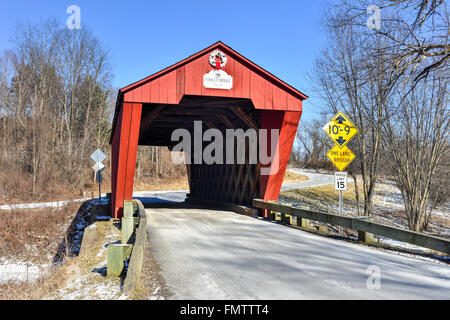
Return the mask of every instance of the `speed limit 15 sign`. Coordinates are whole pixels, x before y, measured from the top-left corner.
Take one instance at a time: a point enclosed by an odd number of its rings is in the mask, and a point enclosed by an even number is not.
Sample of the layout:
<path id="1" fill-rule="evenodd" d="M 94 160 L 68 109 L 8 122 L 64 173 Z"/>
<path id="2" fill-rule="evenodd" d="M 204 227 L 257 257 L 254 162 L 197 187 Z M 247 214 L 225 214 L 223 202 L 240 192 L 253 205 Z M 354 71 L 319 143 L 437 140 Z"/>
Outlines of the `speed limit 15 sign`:
<path id="1" fill-rule="evenodd" d="M 347 191 L 347 172 L 335 172 L 335 180 L 334 187 L 335 185 L 335 190 L 340 191 Z"/>

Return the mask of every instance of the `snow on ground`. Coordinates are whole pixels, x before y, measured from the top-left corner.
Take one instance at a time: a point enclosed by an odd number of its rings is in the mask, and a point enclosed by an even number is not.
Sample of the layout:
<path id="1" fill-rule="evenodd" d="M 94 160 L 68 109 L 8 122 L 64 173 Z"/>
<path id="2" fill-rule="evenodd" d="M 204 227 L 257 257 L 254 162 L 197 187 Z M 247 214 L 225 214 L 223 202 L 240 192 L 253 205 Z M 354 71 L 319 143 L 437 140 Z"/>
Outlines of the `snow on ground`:
<path id="1" fill-rule="evenodd" d="M 91 199 L 93 198 L 86 198 L 70 200 L 66 200 L 53 202 L 35 203 L 21 204 L 14 204 L 0 205 L 0 211 L 4 210 L 23 209 L 50 208 L 56 208 L 63 207 L 72 202 L 77 202 L 75 203 L 84 202 L 92 199 L 92 204 L 99 204 L 99 203 L 103 204 L 107 203 L 106 194 L 102 194 L 102 199 L 100 202 L 98 198 Z M 163 191 L 142 191 L 134 192 L 133 195 L 134 197 L 138 197 L 149 193 L 156 194 L 175 193 L 182 192 L 189 192 L 189 190 L 167 190 Z"/>
<path id="2" fill-rule="evenodd" d="M 397 211 L 404 212 L 404 202 L 400 191 L 396 186 L 391 183 L 382 182 L 378 184 L 376 189 L 377 195 L 374 196 L 374 215 L 383 220 L 387 220 L 396 226 L 406 228 L 406 215 L 403 220 L 399 219 L 398 215 L 390 214 L 388 213 L 393 213 Z M 432 234 L 436 236 L 445 236 L 450 235 L 450 228 L 448 227 L 450 224 L 450 201 L 442 206 L 439 206 L 432 211 L 432 218 L 429 224 L 433 229 Z M 444 225 L 436 223 L 433 217 L 439 217 L 439 218 L 448 221 Z"/>
<path id="3" fill-rule="evenodd" d="M 373 214 L 376 222 L 395 226 L 401 228 L 407 228 L 407 221 L 404 213 L 404 202 L 400 191 L 392 181 L 384 181 L 377 184 L 376 191 L 376 195 L 374 195 Z M 450 202 L 447 202 L 444 206 L 440 206 L 433 210 L 432 217 L 438 217 L 449 222 L 442 225 L 433 220 L 429 222 L 434 232 L 427 233 L 437 236 L 446 236 L 450 235 Z M 403 249 L 425 254 L 431 254 L 431 250 L 406 243 L 386 238 L 379 236 L 375 236 L 375 240 L 379 241 L 379 243 L 387 245 L 394 248 Z M 336 203 L 326 203 L 321 199 L 307 199 L 308 205 L 319 210 L 322 210 L 337 214 L 339 211 L 339 205 Z M 356 212 L 355 204 L 351 206 L 344 205 L 343 212 L 344 215 L 355 216 Z M 296 206 L 304 205 L 301 200 L 297 201 L 290 198 L 286 199 L 279 198 L 281 202 L 291 202 Z M 309 184 L 313 185 L 319 182 L 313 174 L 310 178 Z M 448 260 L 448 257 L 436 256 L 439 260 Z M 305 173 L 302 171 L 297 169 L 297 173 Z M 309 185 L 299 186 L 299 188 L 305 187 L 309 187 Z"/>
<path id="4" fill-rule="evenodd" d="M 62 287 L 44 298 L 46 300 L 63 299 L 61 300 L 119 300 L 128 299 L 127 295 L 122 293 L 121 288 L 121 282 L 120 278 L 106 278 L 107 256 L 107 248 L 110 243 L 114 243 L 120 240 L 120 231 L 111 226 L 110 231 L 106 234 L 103 245 L 96 255 L 99 262 L 94 265 L 89 264 L 89 267 L 83 267 L 83 270 L 76 264 L 70 266 L 67 272 L 69 275 Z M 80 263 L 84 260 L 79 260 Z"/>
<path id="5" fill-rule="evenodd" d="M 123 300 L 128 299 L 128 295 L 124 294 L 121 290 L 120 279 L 112 279 L 106 277 L 106 267 L 107 263 L 106 254 L 106 250 L 100 252 L 106 258 L 88 273 L 82 273 L 79 267 L 73 266 L 69 271 L 72 275 L 67 279 L 64 286 L 60 288 L 55 292 L 48 296 L 44 297 L 44 300 Z"/>
<path id="6" fill-rule="evenodd" d="M 69 200 L 62 201 L 50 202 L 40 203 L 18 204 L 2 205 L 0 206 L 0 210 L 4 210 L 23 209 L 27 209 L 48 208 L 61 208 L 68 205 L 69 203 L 74 202 L 79 203 L 77 202 L 82 202 L 92 199 L 90 198 L 85 198 L 81 199 Z"/>
<path id="7" fill-rule="evenodd" d="M 47 264 L 43 264 L 41 265 L 32 263 L 28 261 L 24 261 L 11 259 L 0 258 L 0 283 L 5 283 L 11 281 L 23 282 L 28 281 L 32 282 L 36 280 L 48 271 L 49 265 Z"/>

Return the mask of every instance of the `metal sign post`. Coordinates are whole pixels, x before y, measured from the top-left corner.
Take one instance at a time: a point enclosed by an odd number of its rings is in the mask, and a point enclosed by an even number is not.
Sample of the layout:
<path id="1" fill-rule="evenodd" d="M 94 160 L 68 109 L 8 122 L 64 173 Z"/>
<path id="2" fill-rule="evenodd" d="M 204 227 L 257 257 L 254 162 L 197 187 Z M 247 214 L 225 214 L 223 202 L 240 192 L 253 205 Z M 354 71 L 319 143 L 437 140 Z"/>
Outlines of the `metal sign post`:
<path id="1" fill-rule="evenodd" d="M 94 166 L 92 167 L 95 172 L 96 182 L 100 183 L 99 184 L 99 204 L 101 204 L 101 185 L 103 177 L 102 176 L 102 172 L 105 168 L 105 167 L 101 162 L 106 159 L 106 155 L 99 149 L 98 149 L 91 155 L 91 159 L 95 161 L 96 162 Z"/>
<path id="2" fill-rule="evenodd" d="M 343 191 L 347 191 L 347 186 L 348 176 L 347 172 L 335 172 L 335 180 L 334 178 L 335 183 L 334 184 L 335 190 L 339 191 L 339 214 L 343 216 Z M 339 227 L 339 233 L 341 234 L 342 232 L 341 227 Z"/>
<path id="3" fill-rule="evenodd" d="M 327 154 L 327 156 L 333 164 L 340 172 L 335 172 L 335 182 L 334 184 L 335 190 L 339 191 L 339 215 L 343 215 L 343 191 L 347 191 L 347 172 L 342 172 L 355 158 L 355 154 L 345 145 L 358 133 L 357 129 L 343 113 L 339 112 L 322 128 L 333 141 L 335 145 Z M 339 234 L 342 234 L 342 228 L 339 226 Z"/>

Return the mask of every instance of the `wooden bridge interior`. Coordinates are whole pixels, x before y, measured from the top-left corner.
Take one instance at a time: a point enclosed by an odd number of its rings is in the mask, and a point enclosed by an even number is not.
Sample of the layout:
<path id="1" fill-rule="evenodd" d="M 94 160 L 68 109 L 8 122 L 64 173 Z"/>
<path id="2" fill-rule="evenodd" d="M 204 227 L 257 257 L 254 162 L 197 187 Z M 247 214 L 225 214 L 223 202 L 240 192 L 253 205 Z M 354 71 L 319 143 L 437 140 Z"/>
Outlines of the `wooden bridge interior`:
<path id="1" fill-rule="evenodd" d="M 156 104 L 143 104 L 139 140 L 139 145 L 166 146 L 170 149 L 178 142 L 171 141 L 172 132 L 176 129 L 182 128 L 188 130 L 191 134 L 194 138 L 194 121 L 202 121 L 202 133 L 208 129 L 219 129 L 226 137 L 226 129 L 241 129 L 245 131 L 250 128 L 259 129 L 258 112 L 254 107 L 250 99 L 184 96 L 178 105 Z M 190 191 L 190 197 L 216 201 L 238 203 L 250 205 L 252 200 L 259 190 L 259 166 L 255 164 L 249 164 L 248 142 L 247 140 L 245 164 L 237 164 L 236 160 L 234 164 L 194 164 L 193 154 L 187 169 Z M 224 149 L 224 161 L 226 158 L 226 149 Z M 195 141 L 191 141 L 192 146 Z"/>

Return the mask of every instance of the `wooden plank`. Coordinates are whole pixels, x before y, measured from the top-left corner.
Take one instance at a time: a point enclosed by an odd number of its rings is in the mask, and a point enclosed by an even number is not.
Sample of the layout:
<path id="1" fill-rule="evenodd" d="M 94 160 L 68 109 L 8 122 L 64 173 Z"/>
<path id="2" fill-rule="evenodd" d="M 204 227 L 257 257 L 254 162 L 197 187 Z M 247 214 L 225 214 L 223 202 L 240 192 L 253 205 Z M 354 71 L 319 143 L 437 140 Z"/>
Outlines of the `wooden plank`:
<path id="1" fill-rule="evenodd" d="M 131 112 L 133 105 L 129 103 L 124 103 L 122 107 L 122 112 L 120 124 L 121 124 L 120 130 L 119 147 L 118 153 L 119 152 L 117 168 L 117 173 L 115 193 L 115 199 L 114 218 L 120 218 L 123 214 L 123 202 L 125 195 L 125 190 L 126 172 L 128 156 L 128 149 L 130 133 L 131 117 Z"/>
<path id="2" fill-rule="evenodd" d="M 240 107 L 230 109 L 247 125 L 247 126 L 256 130 L 258 129 L 258 127 L 254 120 Z"/>
<path id="3" fill-rule="evenodd" d="M 142 87 L 142 98 L 141 102 L 144 103 L 151 103 L 151 85 L 149 82 Z"/>
<path id="4" fill-rule="evenodd" d="M 251 91 L 250 82 L 250 71 L 247 67 L 243 66 L 242 69 L 242 97 L 245 98 L 250 98 L 250 89 Z"/>
<path id="5" fill-rule="evenodd" d="M 243 67 L 241 63 L 237 62 L 235 62 L 233 79 L 233 83 L 234 97 L 239 98 L 243 96 L 242 91 L 243 93 Z"/>
<path id="6" fill-rule="evenodd" d="M 140 126 L 142 109 L 142 104 L 133 104 L 131 112 L 130 131 L 128 146 L 127 154 L 126 169 L 125 179 L 124 194 L 124 200 L 132 200 L 136 164 L 138 144 L 140 130 Z"/>
<path id="7" fill-rule="evenodd" d="M 257 74 L 253 72 L 251 74 L 251 98 L 256 109 L 266 109 L 265 102 L 265 81 L 262 77 Z"/>
<path id="8" fill-rule="evenodd" d="M 151 82 L 151 102 L 154 103 L 161 103 L 160 98 L 160 79 L 155 79 L 155 80 Z"/>
<path id="9" fill-rule="evenodd" d="M 219 117 L 221 120 L 225 125 L 228 129 L 230 129 L 234 128 L 233 124 L 231 122 L 227 117 L 228 116 L 223 115 L 219 115 Z"/>
<path id="10" fill-rule="evenodd" d="M 160 103 L 164 103 L 167 104 L 168 102 L 168 93 L 169 79 L 169 75 L 164 75 L 159 79 L 160 83 L 160 88 L 159 86 L 160 92 Z"/>
<path id="11" fill-rule="evenodd" d="M 143 263 L 145 247 L 147 242 L 147 219 L 144 206 L 140 200 L 134 200 L 138 207 L 137 212 L 140 220 L 139 222 L 139 226 L 136 231 L 136 237 L 135 241 L 131 255 L 127 273 L 124 282 L 124 292 L 130 292 L 134 290 L 140 278 Z"/>
<path id="12" fill-rule="evenodd" d="M 200 95 L 202 94 L 203 80 L 202 67 L 202 63 L 201 59 L 200 59 L 193 61 L 193 89 L 192 94 L 196 95 Z"/>
<path id="13" fill-rule="evenodd" d="M 154 121 L 165 107 L 164 105 L 159 105 L 161 106 L 156 107 L 152 112 L 148 113 L 142 121 L 140 126 L 140 130 L 141 134 L 145 133 Z"/>
<path id="14" fill-rule="evenodd" d="M 266 80 L 265 83 L 265 109 L 269 110 L 273 110 L 273 84 L 272 84 Z"/>
<path id="15" fill-rule="evenodd" d="M 125 200 L 127 201 L 124 201 L 124 212 L 123 216 L 128 218 L 132 218 L 134 214 L 133 201 L 129 200 Z"/>
<path id="16" fill-rule="evenodd" d="M 121 110 L 118 117 L 117 121 L 116 130 L 114 134 L 112 142 L 111 163 L 111 216 L 116 217 L 119 209 L 116 205 L 117 200 L 117 175 L 118 171 L 119 153 L 120 142 L 121 128 L 122 110 Z"/>
<path id="17" fill-rule="evenodd" d="M 285 116 L 282 127 L 280 132 L 279 143 L 279 158 L 278 156 L 279 166 L 278 171 L 276 175 L 271 182 L 273 188 L 272 191 L 271 199 L 278 199 L 284 177 L 294 142 L 297 130 L 298 123 L 299 123 L 301 114 L 298 112 L 285 112 Z"/>
<path id="18" fill-rule="evenodd" d="M 122 244 L 129 244 L 132 238 L 134 231 L 135 222 L 134 217 L 122 217 L 121 222 L 121 240 Z"/>
<path id="19" fill-rule="evenodd" d="M 194 67 L 193 62 L 189 62 L 191 63 L 186 64 L 185 69 L 185 94 L 189 95 L 194 94 Z"/>
<path id="20" fill-rule="evenodd" d="M 176 102 L 174 103 L 179 103 L 185 93 L 185 75 L 186 71 L 185 67 L 181 67 L 180 69 L 177 69 L 176 76 Z"/>
<path id="21" fill-rule="evenodd" d="M 109 244 L 107 252 L 107 277 L 119 277 L 122 273 L 124 266 L 124 262 L 130 254 L 132 249 L 132 245 L 116 244 Z"/>
<path id="22" fill-rule="evenodd" d="M 286 110 L 287 105 L 286 96 L 282 90 L 278 87 L 274 85 L 273 88 L 273 110 Z"/>
<path id="23" fill-rule="evenodd" d="M 176 72 L 172 72 L 167 75 L 167 103 L 171 104 L 175 104 L 178 103 L 177 94 L 177 76 Z"/>
<path id="24" fill-rule="evenodd" d="M 142 103 L 142 87 L 137 87 L 137 88 L 133 90 L 133 102 Z"/>

